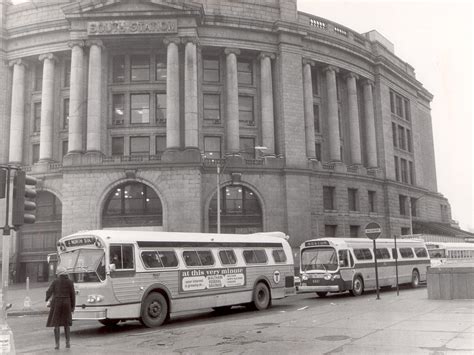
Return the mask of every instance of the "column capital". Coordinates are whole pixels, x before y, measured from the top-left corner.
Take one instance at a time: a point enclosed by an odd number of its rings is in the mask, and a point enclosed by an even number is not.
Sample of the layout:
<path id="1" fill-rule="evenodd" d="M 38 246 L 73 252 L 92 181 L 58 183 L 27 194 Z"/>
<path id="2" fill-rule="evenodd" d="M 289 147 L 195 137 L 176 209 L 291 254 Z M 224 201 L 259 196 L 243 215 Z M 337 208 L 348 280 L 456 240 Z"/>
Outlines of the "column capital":
<path id="1" fill-rule="evenodd" d="M 353 78 L 357 80 L 359 79 L 359 76 L 356 74 L 352 72 L 347 72 L 346 74 L 345 72 L 344 78 L 346 79 Z"/>
<path id="2" fill-rule="evenodd" d="M 373 87 L 374 85 L 374 81 L 369 79 L 366 79 L 366 78 L 362 80 L 362 84 L 363 86 L 367 86 L 368 85 Z"/>
<path id="3" fill-rule="evenodd" d="M 277 57 L 276 56 L 274 53 L 268 52 L 262 52 L 258 55 L 258 59 L 260 60 L 268 57 L 269 59 L 273 60 Z"/>
<path id="4" fill-rule="evenodd" d="M 302 64 L 305 65 L 315 66 L 315 61 L 308 58 L 303 58 L 302 60 Z"/>
<path id="5" fill-rule="evenodd" d="M 325 72 L 332 71 L 335 73 L 338 73 L 339 72 L 339 68 L 338 68 L 334 66 L 329 65 L 323 68 L 324 73 Z"/>
<path id="6" fill-rule="evenodd" d="M 200 44 L 199 38 L 196 36 L 188 36 L 186 37 L 182 37 L 180 38 L 182 43 L 186 45 L 187 43 L 191 43 L 197 46 L 201 45 Z"/>
<path id="7" fill-rule="evenodd" d="M 53 60 L 53 61 L 57 62 L 58 60 L 58 58 L 51 53 L 46 53 L 48 54 L 43 54 L 38 57 L 39 61 L 43 61 L 47 59 Z"/>
<path id="8" fill-rule="evenodd" d="M 19 58 L 21 59 L 18 59 L 12 60 L 8 62 L 9 66 L 20 65 L 22 65 L 26 67 L 28 66 L 28 62 L 27 64 L 26 60 Z"/>
<path id="9" fill-rule="evenodd" d="M 177 37 L 167 37 L 163 39 L 163 43 L 168 46 L 169 44 L 173 43 L 177 45 L 181 44 L 181 38 Z"/>
<path id="10" fill-rule="evenodd" d="M 98 39 L 93 39 L 85 41 L 85 46 L 90 47 L 94 45 L 100 47 L 100 48 L 104 48 L 104 45 L 102 40 Z"/>
<path id="11" fill-rule="evenodd" d="M 81 40 L 73 40 L 68 42 L 68 45 L 71 49 L 76 46 L 82 47 L 81 48 L 85 46 L 85 41 Z"/>
<path id="12" fill-rule="evenodd" d="M 231 54 L 235 54 L 236 56 L 240 55 L 241 52 L 240 49 L 236 48 L 225 48 L 224 53 L 227 55 Z"/>

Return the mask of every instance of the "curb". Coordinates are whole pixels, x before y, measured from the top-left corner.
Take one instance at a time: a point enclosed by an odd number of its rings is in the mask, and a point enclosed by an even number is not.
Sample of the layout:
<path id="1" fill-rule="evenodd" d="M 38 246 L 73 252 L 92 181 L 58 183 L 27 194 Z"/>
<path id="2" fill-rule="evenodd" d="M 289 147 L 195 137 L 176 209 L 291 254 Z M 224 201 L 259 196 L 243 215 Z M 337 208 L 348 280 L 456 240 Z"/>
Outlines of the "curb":
<path id="1" fill-rule="evenodd" d="M 37 315 L 46 315 L 50 312 L 47 310 L 20 310 L 18 311 L 8 311 L 7 314 L 9 316 L 18 316 Z"/>

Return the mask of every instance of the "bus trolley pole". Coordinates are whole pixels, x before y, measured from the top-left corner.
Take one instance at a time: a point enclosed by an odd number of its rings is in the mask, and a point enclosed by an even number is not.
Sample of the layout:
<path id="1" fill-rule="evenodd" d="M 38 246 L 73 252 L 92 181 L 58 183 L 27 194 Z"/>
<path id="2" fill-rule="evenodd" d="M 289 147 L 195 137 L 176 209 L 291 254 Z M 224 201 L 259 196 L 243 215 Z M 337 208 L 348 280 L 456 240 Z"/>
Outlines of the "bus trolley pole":
<path id="1" fill-rule="evenodd" d="M 220 234 L 221 228 L 221 224 L 220 201 L 220 164 L 218 161 L 217 168 L 217 233 Z"/>
<path id="2" fill-rule="evenodd" d="M 375 264 L 375 270 L 376 282 L 376 286 L 377 300 L 380 299 L 379 292 L 379 288 L 378 271 L 377 261 L 376 248 L 376 241 L 374 238 L 373 243 L 374 256 Z"/>
<path id="3" fill-rule="evenodd" d="M 395 264 L 396 278 L 396 282 L 397 296 L 399 296 L 399 287 L 398 270 L 398 256 L 397 241 L 397 237 L 398 236 L 394 235 L 395 257 Z"/>

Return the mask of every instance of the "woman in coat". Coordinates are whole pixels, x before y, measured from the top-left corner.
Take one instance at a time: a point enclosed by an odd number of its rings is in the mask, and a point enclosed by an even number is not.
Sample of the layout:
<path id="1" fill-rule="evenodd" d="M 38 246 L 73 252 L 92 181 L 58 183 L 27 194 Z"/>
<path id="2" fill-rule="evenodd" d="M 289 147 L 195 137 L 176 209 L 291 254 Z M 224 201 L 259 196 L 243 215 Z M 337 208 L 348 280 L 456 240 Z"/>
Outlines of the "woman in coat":
<path id="1" fill-rule="evenodd" d="M 72 312 L 74 312 L 75 304 L 75 295 L 74 284 L 69 278 L 66 269 L 60 265 L 56 270 L 57 278 L 52 283 L 46 292 L 46 301 L 50 300 L 50 310 L 46 326 L 49 327 L 54 327 L 55 344 L 55 349 L 59 349 L 60 337 L 60 326 L 64 326 L 66 341 L 66 348 L 70 348 L 70 327 L 72 324 Z"/>

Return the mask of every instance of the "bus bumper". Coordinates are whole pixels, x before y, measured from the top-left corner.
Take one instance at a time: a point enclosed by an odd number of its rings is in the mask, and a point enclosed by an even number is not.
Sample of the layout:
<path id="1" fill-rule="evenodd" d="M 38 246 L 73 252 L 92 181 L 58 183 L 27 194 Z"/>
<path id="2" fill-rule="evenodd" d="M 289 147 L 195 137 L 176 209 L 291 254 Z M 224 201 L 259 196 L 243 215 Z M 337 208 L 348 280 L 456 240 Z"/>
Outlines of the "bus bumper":
<path id="1" fill-rule="evenodd" d="M 105 308 L 93 308 L 85 309 L 76 307 L 72 318 L 74 320 L 97 320 L 106 319 L 107 317 L 107 309 Z"/>
<path id="2" fill-rule="evenodd" d="M 331 285 L 311 286 L 310 286 L 302 284 L 298 287 L 298 293 L 313 292 L 340 292 L 340 288 L 339 285 Z"/>

